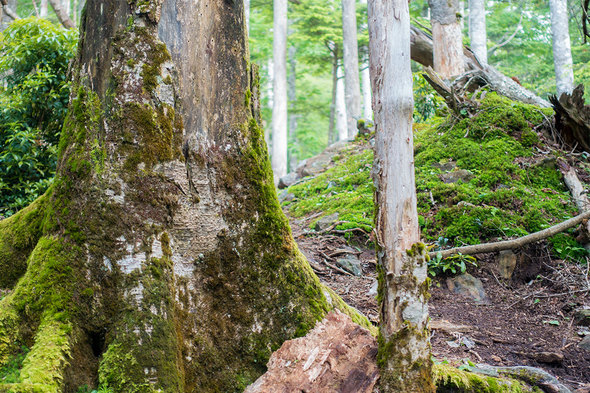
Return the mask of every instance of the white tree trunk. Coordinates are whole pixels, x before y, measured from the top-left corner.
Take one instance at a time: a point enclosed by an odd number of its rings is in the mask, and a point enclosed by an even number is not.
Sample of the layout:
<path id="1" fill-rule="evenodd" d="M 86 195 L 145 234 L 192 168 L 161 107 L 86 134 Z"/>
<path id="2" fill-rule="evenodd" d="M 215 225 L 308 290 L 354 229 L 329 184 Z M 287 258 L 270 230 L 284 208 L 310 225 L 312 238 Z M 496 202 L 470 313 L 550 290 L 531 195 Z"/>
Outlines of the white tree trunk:
<path id="1" fill-rule="evenodd" d="M 48 14 L 48 0 L 41 0 L 40 3 L 40 17 L 42 18 L 46 18 Z"/>
<path id="2" fill-rule="evenodd" d="M 338 67 L 338 78 L 336 90 L 336 127 L 339 141 L 347 140 L 349 136 L 348 132 L 347 121 L 347 117 L 345 97 L 345 89 L 343 76 L 342 67 Z"/>
<path id="3" fill-rule="evenodd" d="M 368 6 L 369 17 L 370 59 L 376 132 L 373 178 L 376 185 L 375 195 L 377 212 L 375 225 L 377 238 L 380 276 L 379 291 L 381 300 L 380 341 L 381 392 L 435 392 L 432 381 L 428 324 L 427 294 L 428 290 L 426 253 L 424 245 L 418 243 L 420 239 L 418 222 L 414 172 L 412 117 L 413 111 L 413 98 L 410 50 L 410 20 L 407 0 L 370 0 Z"/>
<path id="4" fill-rule="evenodd" d="M 289 106 L 288 121 L 288 126 L 289 140 L 292 146 L 297 146 L 297 118 L 298 116 L 295 112 L 295 108 L 297 96 L 296 91 L 297 62 L 296 53 L 297 51 L 295 46 L 290 46 L 288 50 L 289 62 L 288 91 L 288 102 Z M 297 168 L 298 162 L 297 149 L 290 149 L 288 157 L 289 172 L 293 171 Z"/>
<path id="5" fill-rule="evenodd" d="M 368 63 L 363 65 L 364 66 L 363 70 L 361 74 L 362 78 L 362 83 L 363 105 L 363 115 L 366 120 L 373 120 L 372 101 L 372 97 L 370 77 L 369 65 Z"/>
<path id="6" fill-rule="evenodd" d="M 288 25 L 287 14 L 287 0 L 274 0 L 273 47 L 273 60 L 274 66 L 273 79 L 273 105 L 272 134 L 272 167 L 274 174 L 276 185 L 281 177 L 287 174 L 287 66 L 286 62 L 287 30 Z"/>
<path id="7" fill-rule="evenodd" d="M 449 79 L 454 76 L 461 75 L 464 71 L 462 32 L 460 21 L 459 0 L 429 0 L 431 11 L 432 32 L 434 45 L 433 55 L 434 69 L 444 79 Z"/>
<path id="8" fill-rule="evenodd" d="M 469 0 L 469 27 L 470 47 L 482 65 L 486 65 L 488 63 L 487 52 L 487 38 L 486 25 L 485 4 L 485 0 Z"/>
<path id="9" fill-rule="evenodd" d="M 353 139 L 356 135 L 358 131 L 357 126 L 357 121 L 361 116 L 361 100 L 359 76 L 358 49 L 356 14 L 356 0 L 342 0 L 343 36 L 343 56 L 345 79 L 345 94 L 347 113 L 347 121 L 348 135 L 349 139 Z"/>
<path id="10" fill-rule="evenodd" d="M 567 0 L 550 0 L 553 46 L 554 65 L 556 78 L 556 86 L 558 98 L 563 93 L 572 93 L 574 85 L 573 65 L 571 51 L 571 46 L 569 34 L 569 22 L 567 6 Z"/>
<path id="11" fill-rule="evenodd" d="M 71 16 L 71 7 L 70 0 L 62 0 L 62 6 L 64 10 L 68 16 Z"/>
<path id="12" fill-rule="evenodd" d="M 247 31 L 249 35 L 250 32 L 250 0 L 244 0 L 245 19 Z"/>

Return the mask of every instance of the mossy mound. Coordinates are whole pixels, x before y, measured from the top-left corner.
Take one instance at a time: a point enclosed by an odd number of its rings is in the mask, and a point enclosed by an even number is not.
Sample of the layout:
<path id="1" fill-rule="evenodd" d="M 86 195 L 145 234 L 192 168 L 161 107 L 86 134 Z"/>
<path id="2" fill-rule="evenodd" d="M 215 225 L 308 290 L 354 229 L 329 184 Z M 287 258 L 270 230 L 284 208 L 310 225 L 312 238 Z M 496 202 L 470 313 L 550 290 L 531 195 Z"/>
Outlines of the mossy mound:
<path id="1" fill-rule="evenodd" d="M 451 116 L 415 126 L 415 156 L 418 208 L 423 238 L 427 241 L 458 245 L 472 244 L 523 235 L 543 229 L 578 214 L 555 163 L 557 153 L 545 154 L 540 136 L 535 130 L 552 111 L 511 101 L 491 92 L 481 101 L 479 110 L 475 116 L 461 119 Z M 361 152 L 349 155 L 343 154 L 334 167 L 314 178 L 291 187 L 287 190 L 296 198 L 284 204 L 292 216 L 299 217 L 319 212 L 325 215 L 339 212 L 339 220 L 348 222 L 340 225 L 336 229 L 359 227 L 370 233 L 373 217 L 373 187 L 370 175 L 373 159 L 373 153 L 368 143 L 359 140 L 349 151 L 365 146 Z M 561 257 L 574 250 L 579 251 L 574 239 L 567 234 L 551 241 Z"/>

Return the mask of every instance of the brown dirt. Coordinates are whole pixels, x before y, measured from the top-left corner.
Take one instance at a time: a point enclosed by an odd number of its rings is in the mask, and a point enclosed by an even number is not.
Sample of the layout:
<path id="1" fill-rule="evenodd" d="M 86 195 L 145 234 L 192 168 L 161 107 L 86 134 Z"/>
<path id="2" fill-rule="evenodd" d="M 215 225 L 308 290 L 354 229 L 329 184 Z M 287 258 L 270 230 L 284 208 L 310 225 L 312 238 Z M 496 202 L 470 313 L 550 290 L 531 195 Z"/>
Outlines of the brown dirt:
<path id="1" fill-rule="evenodd" d="M 500 278 L 493 253 L 478 257 L 478 267 L 470 268 L 469 272 L 482 281 L 488 298 L 487 302 L 480 304 L 466 298 L 459 297 L 448 290 L 445 277 L 437 277 L 433 280 L 431 289 L 430 312 L 433 327 L 431 341 L 434 355 L 438 361 L 447 361 L 455 366 L 469 362 L 505 366 L 525 365 L 542 368 L 573 388 L 590 388 L 590 352 L 577 347 L 582 338 L 578 333 L 581 329 L 573 323 L 573 315 L 576 309 L 590 306 L 590 292 L 576 292 L 590 287 L 588 267 L 550 258 L 545 244 L 541 244 L 523 252 L 526 256 L 519 265 L 512 280 L 504 280 Z M 317 236 L 310 235 L 305 220 L 291 220 L 294 235 L 299 245 L 322 282 L 334 289 L 345 301 L 366 315 L 375 325 L 378 321 L 378 310 L 375 298 L 368 293 L 375 280 L 375 253 L 356 239 L 359 246 L 351 248 L 343 237 L 327 235 Z M 364 275 L 360 277 L 343 274 L 327 265 L 334 265 L 334 257 L 343 250 L 356 252 L 362 262 Z M 470 349 L 463 345 L 452 347 L 447 343 L 460 342 L 465 336 L 476 344 Z"/>

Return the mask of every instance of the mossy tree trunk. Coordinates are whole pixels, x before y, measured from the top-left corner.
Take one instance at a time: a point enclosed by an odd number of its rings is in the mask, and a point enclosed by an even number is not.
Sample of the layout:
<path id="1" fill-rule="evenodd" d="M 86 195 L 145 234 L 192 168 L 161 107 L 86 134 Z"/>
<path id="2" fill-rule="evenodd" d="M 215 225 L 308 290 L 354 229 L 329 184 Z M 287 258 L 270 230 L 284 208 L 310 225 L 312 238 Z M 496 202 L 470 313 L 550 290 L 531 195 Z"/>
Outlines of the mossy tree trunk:
<path id="1" fill-rule="evenodd" d="M 31 348 L 23 363 L 18 384 L 0 385 L 0 392 L 76 392 L 80 385 L 107 386 L 115 392 L 239 392 L 263 372 L 269 355 L 285 340 L 303 334 L 332 307 L 342 308 L 360 322 L 367 322 L 321 285 L 298 250 L 278 203 L 262 131 L 258 125 L 258 75 L 249 63 L 242 1 L 190 0 L 163 1 L 89 0 L 82 18 L 79 51 L 75 64 L 72 100 L 60 143 L 57 176 L 50 190 L 32 205 L 0 224 L 0 274 L 2 287 L 14 289 L 0 303 L 0 366 L 11 360 L 23 344 Z"/>
<path id="2" fill-rule="evenodd" d="M 427 257 L 424 245 L 420 243 L 415 186 L 414 170 L 412 119 L 413 107 L 412 77 L 410 63 L 410 19 L 408 2 L 404 0 L 368 0 L 370 62 L 373 93 L 373 108 L 375 115 L 375 158 L 372 175 L 375 183 L 376 227 L 379 284 L 378 297 L 380 308 L 380 321 L 378 361 L 381 371 L 380 387 L 382 392 L 435 392 L 432 380 L 427 303 L 428 296 Z"/>

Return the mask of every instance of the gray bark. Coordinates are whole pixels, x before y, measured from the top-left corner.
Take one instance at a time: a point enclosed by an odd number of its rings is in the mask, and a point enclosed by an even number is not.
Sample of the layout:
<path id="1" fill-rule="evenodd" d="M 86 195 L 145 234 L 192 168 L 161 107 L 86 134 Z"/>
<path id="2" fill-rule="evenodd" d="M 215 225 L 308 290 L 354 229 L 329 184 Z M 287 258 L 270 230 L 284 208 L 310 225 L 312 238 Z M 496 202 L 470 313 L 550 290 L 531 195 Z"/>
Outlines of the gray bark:
<path id="1" fill-rule="evenodd" d="M 247 30 L 249 34 L 250 31 L 250 0 L 244 0 L 245 19 Z"/>
<path id="2" fill-rule="evenodd" d="M 66 28 L 76 28 L 75 24 L 69 16 L 67 10 L 63 7 L 63 3 L 59 0 L 48 0 L 52 7 L 58 19 L 62 25 Z"/>
<path id="3" fill-rule="evenodd" d="M 40 3 L 40 17 L 42 18 L 46 18 L 48 14 L 48 0 L 41 0 Z"/>
<path id="4" fill-rule="evenodd" d="M 569 22 L 567 6 L 567 0 L 550 0 L 552 32 L 553 52 L 556 81 L 556 87 L 558 98 L 563 93 L 572 93 L 574 86 L 573 65 L 571 51 L 571 46 L 569 34 Z"/>
<path id="5" fill-rule="evenodd" d="M 358 131 L 357 126 L 357 121 L 361 116 L 361 99 L 359 75 L 358 50 L 356 10 L 356 0 L 342 0 L 343 38 L 343 57 L 345 80 L 345 92 L 347 119 L 348 138 L 353 139 L 356 135 Z"/>
<path id="6" fill-rule="evenodd" d="M 428 320 L 427 295 L 428 288 L 426 255 L 423 245 L 417 245 L 420 240 L 414 174 L 412 117 L 413 111 L 413 96 L 410 51 L 410 20 L 408 2 L 404 0 L 369 0 L 369 38 L 371 73 L 373 92 L 373 108 L 375 116 L 375 159 L 372 173 L 375 186 L 376 217 L 375 224 L 378 252 L 378 262 L 382 277 L 379 281 L 380 305 L 380 337 L 381 391 L 385 393 L 396 392 L 414 393 L 435 391 L 432 380 Z"/>
<path id="7" fill-rule="evenodd" d="M 462 54 L 463 50 L 462 35 L 460 20 L 459 0 L 429 0 L 429 4 L 431 9 L 431 20 L 434 44 L 433 49 L 433 56 L 434 70 L 444 79 L 449 79 L 463 73 L 465 68 Z"/>
<path id="8" fill-rule="evenodd" d="M 337 81 L 336 96 L 336 127 L 338 139 L 340 141 L 344 141 L 349 139 L 347 116 L 347 110 L 345 98 L 345 85 L 344 76 L 342 71 L 342 67 L 338 67 L 337 75 L 338 75 Z"/>
<path id="9" fill-rule="evenodd" d="M 289 126 L 288 124 L 289 140 L 292 146 L 297 146 L 297 116 L 295 113 L 295 108 L 297 96 L 296 95 L 296 82 L 297 68 L 296 49 L 294 46 L 290 46 L 288 51 L 289 59 L 288 93 L 289 111 L 288 116 Z M 297 168 L 298 160 L 296 150 L 292 149 L 289 152 L 288 163 L 289 161 L 289 172 L 293 171 Z"/>
<path id="10" fill-rule="evenodd" d="M 335 140 L 336 109 L 337 105 L 337 99 L 338 77 L 338 70 L 339 66 L 338 63 L 338 59 L 335 50 L 332 55 L 332 94 L 330 110 L 330 114 L 328 134 L 328 145 L 332 144 Z"/>
<path id="11" fill-rule="evenodd" d="M 487 54 L 487 38 L 486 25 L 485 4 L 485 0 L 469 0 L 469 27 L 470 47 L 479 61 L 483 65 L 487 65 L 488 61 Z"/>
<path id="12" fill-rule="evenodd" d="M 3 31 L 13 20 L 20 19 L 16 11 L 17 0 L 7 0 L 5 5 L 1 6 L 0 4 L 0 31 Z"/>
<path id="13" fill-rule="evenodd" d="M 372 96 L 370 78 L 369 64 L 367 63 L 364 67 L 361 73 L 362 79 L 363 107 L 363 115 L 365 119 L 371 121 L 373 120 L 372 103 Z"/>
<path id="14" fill-rule="evenodd" d="M 287 174 L 288 139 L 287 126 L 287 31 L 288 26 L 287 11 L 287 0 L 274 0 L 273 44 L 273 61 L 274 65 L 273 78 L 273 104 L 272 133 L 272 167 L 275 177 L 275 184 L 278 184 L 278 180 L 283 176 Z"/>

